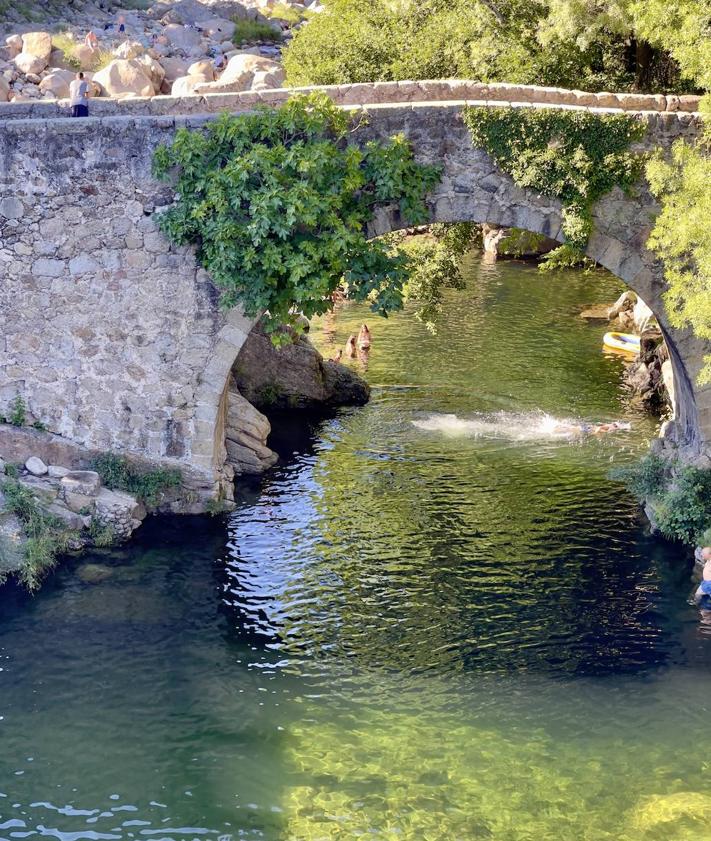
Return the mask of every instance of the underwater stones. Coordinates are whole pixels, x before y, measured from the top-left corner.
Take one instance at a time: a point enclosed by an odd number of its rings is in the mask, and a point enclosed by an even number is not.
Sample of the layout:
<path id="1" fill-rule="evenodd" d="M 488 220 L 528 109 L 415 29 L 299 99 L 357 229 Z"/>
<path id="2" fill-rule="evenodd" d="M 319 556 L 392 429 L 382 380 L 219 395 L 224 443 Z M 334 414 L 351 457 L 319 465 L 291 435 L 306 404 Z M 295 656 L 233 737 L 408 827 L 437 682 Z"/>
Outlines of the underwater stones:
<path id="1" fill-rule="evenodd" d="M 633 811 L 631 818 L 632 824 L 635 829 L 646 831 L 667 823 L 683 820 L 687 822 L 691 820 L 706 825 L 711 818 L 711 795 L 694 792 L 678 792 L 668 795 L 654 795 L 644 798 Z"/>
<path id="2" fill-rule="evenodd" d="M 76 571 L 77 577 L 85 583 L 92 584 L 98 584 L 113 576 L 113 569 L 103 564 L 87 563 L 78 567 Z"/>

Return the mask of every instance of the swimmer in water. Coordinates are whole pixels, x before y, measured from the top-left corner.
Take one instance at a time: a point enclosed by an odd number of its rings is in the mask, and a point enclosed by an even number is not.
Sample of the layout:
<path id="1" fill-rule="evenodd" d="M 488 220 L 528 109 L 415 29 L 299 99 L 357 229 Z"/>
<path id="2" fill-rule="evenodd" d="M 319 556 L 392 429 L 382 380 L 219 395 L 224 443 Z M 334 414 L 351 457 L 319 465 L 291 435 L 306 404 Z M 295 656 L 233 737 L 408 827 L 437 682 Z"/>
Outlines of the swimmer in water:
<path id="1" fill-rule="evenodd" d="M 585 422 L 578 423 L 557 423 L 552 427 L 551 431 L 558 434 L 579 435 L 585 435 L 589 434 L 596 435 L 617 431 L 629 431 L 631 428 L 631 423 L 615 421 L 614 422 L 594 424 L 589 424 Z"/>

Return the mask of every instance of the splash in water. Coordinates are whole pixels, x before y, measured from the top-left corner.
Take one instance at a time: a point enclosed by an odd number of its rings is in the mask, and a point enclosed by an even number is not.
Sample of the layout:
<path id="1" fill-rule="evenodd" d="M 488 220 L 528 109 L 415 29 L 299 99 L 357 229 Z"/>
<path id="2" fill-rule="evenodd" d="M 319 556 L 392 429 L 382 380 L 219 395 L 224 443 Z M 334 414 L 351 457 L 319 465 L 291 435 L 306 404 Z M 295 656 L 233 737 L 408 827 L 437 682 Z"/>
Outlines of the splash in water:
<path id="1" fill-rule="evenodd" d="M 564 440 L 577 438 L 590 434 L 618 431 L 628 431 L 631 427 L 630 423 L 622 422 L 598 423 L 594 424 L 570 418 L 557 418 L 542 412 L 518 413 L 500 412 L 493 414 L 479 414 L 467 419 L 461 418 L 454 414 L 432 414 L 426 417 L 412 422 L 414 426 L 425 431 L 439 432 L 450 437 L 497 438 L 517 441 L 540 440 Z"/>

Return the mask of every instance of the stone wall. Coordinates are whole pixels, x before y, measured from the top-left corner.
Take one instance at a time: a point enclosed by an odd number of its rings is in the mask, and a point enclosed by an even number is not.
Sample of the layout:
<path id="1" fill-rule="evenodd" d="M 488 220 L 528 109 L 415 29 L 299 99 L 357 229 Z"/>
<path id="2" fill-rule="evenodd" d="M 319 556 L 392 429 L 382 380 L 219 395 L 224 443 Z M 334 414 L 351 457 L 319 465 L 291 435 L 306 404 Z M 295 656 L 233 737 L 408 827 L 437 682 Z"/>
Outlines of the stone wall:
<path id="1" fill-rule="evenodd" d="M 233 93 L 184 96 L 129 97 L 121 100 L 100 98 L 91 101 L 91 114 L 98 116 L 148 116 L 216 113 L 226 109 L 235 112 L 252 108 L 257 104 L 277 105 L 295 94 L 323 91 L 339 105 L 353 106 L 382 104 L 469 101 L 481 104 L 506 104 L 515 103 L 622 110 L 627 111 L 678 112 L 693 113 L 698 111 L 700 96 L 652 95 L 626 93 L 573 91 L 560 88 L 493 83 L 487 84 L 465 80 L 436 80 L 363 83 L 334 86 L 322 86 Z M 0 119 L 49 119 L 68 115 L 68 103 L 39 101 L 31 103 L 0 103 Z"/>
<path id="2" fill-rule="evenodd" d="M 225 389 L 231 368 L 253 324 L 237 310 L 221 313 L 215 288 L 190 251 L 169 246 L 156 227 L 154 213 L 172 200 L 170 190 L 152 179 L 150 168 L 154 147 L 171 139 L 178 126 L 201 128 L 210 115 L 128 116 L 131 109 L 164 107 L 156 97 L 148 103 L 135 101 L 106 103 L 121 115 L 83 120 L 11 118 L 0 123 L 0 414 L 6 414 L 15 395 L 22 394 L 32 414 L 52 432 L 88 448 L 120 451 L 162 463 L 191 467 L 209 482 L 226 486 L 224 431 Z M 431 199 L 431 221 L 471 221 L 518 227 L 560 238 L 560 204 L 517 188 L 481 150 L 473 149 L 460 115 L 462 101 L 406 102 L 368 106 L 369 119 L 351 137 L 359 143 L 404 132 L 413 143 L 418 159 L 444 165 L 443 179 Z M 697 447 L 711 440 L 711 390 L 692 386 L 706 348 L 686 332 L 672 330 L 663 318 L 660 269 L 644 249 L 655 205 L 643 190 L 633 199 L 615 191 L 597 205 L 589 254 L 627 282 L 654 308 L 666 332 L 678 382 L 678 417 L 682 437 Z M 649 128 L 642 148 L 668 147 L 675 138 L 696 136 L 698 115 L 658 110 L 638 114 Z M 415 83 L 418 92 L 454 96 L 463 83 Z M 368 85 L 374 99 L 399 90 L 414 96 L 409 86 L 397 82 L 394 86 Z M 375 234 L 402 226 L 395 214 L 383 214 L 372 227 Z M 338 101 L 363 97 L 358 85 L 339 89 Z M 194 97 L 185 110 L 204 108 L 205 98 Z M 58 106 L 38 104 L 3 108 L 51 109 Z"/>

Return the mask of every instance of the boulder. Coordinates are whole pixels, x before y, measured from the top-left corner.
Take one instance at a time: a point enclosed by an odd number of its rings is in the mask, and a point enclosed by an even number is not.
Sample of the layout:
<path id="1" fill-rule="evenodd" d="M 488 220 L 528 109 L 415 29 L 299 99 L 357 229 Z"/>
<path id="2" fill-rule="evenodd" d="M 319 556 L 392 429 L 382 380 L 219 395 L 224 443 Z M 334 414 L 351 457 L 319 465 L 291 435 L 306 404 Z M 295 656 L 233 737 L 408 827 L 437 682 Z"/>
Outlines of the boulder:
<path id="1" fill-rule="evenodd" d="M 48 468 L 46 464 L 39 458 L 34 455 L 26 460 L 25 465 L 25 469 L 34 476 L 42 476 L 47 474 Z"/>
<path id="2" fill-rule="evenodd" d="M 136 41 L 126 41 L 122 43 L 114 50 L 113 55 L 120 59 L 130 60 L 143 55 L 145 51 L 144 45 Z"/>
<path id="3" fill-rule="evenodd" d="M 200 47 L 202 39 L 200 32 L 193 28 L 187 26 L 171 23 L 164 28 L 163 33 L 173 47 L 180 49 L 188 53 Z"/>
<path id="4" fill-rule="evenodd" d="M 23 51 L 23 43 L 21 35 L 14 34 L 6 38 L 5 42 L 10 58 L 14 58 L 18 54 Z"/>
<path id="5" fill-rule="evenodd" d="M 86 71 L 91 70 L 95 65 L 98 53 L 87 46 L 82 44 L 76 46 L 73 53 L 75 58 L 78 62 L 81 70 Z"/>
<path id="6" fill-rule="evenodd" d="M 189 63 L 184 59 L 174 56 L 162 58 L 161 62 L 165 75 L 165 80 L 171 84 L 178 78 L 184 76 L 188 75 L 188 69 Z"/>
<path id="7" fill-rule="evenodd" d="M 228 407 L 225 431 L 227 455 L 236 475 L 262 473 L 276 462 L 278 457 L 266 444 L 271 428 L 268 419 L 246 400 L 239 392 L 234 384 L 231 384 L 228 395 Z"/>
<path id="8" fill-rule="evenodd" d="M 50 478 L 55 478 L 60 479 L 67 475 L 71 471 L 67 468 L 62 466 L 56 465 L 48 465 L 48 474 Z"/>
<path id="9" fill-rule="evenodd" d="M 260 72 L 282 74 L 284 73 L 282 66 L 277 62 L 262 56 L 249 53 L 241 53 L 231 58 L 220 77 L 216 82 L 201 85 L 196 92 L 201 94 L 210 93 L 224 93 L 250 90 L 256 73 Z"/>
<path id="10" fill-rule="evenodd" d="M 94 516 L 100 524 L 110 527 L 116 537 L 120 539 L 126 539 L 140 524 L 145 515 L 145 510 L 135 497 L 125 492 L 113 491 L 106 488 L 101 488 L 95 500 Z"/>
<path id="11" fill-rule="evenodd" d="M 236 24 L 229 20 L 216 18 L 205 21 L 199 21 L 195 24 L 199 29 L 208 34 L 212 39 L 222 41 L 231 39 L 236 29 Z"/>
<path id="12" fill-rule="evenodd" d="M 134 60 L 141 66 L 146 75 L 151 81 L 156 94 L 160 92 L 161 86 L 165 76 L 165 71 L 160 63 L 149 55 L 145 54 Z"/>
<path id="13" fill-rule="evenodd" d="M 70 511 L 81 514 L 93 513 L 96 498 L 99 492 L 101 484 L 99 475 L 93 471 L 71 471 L 60 479 L 59 497 Z"/>
<path id="14" fill-rule="evenodd" d="M 44 93 L 51 93 L 56 99 L 64 99 L 70 96 L 69 86 L 74 74 L 67 71 L 60 70 L 49 74 L 42 79 L 39 85 L 40 90 Z M 69 74 L 69 79 L 66 78 Z"/>
<path id="15" fill-rule="evenodd" d="M 213 81 L 215 76 L 215 70 L 213 62 L 209 60 L 201 60 L 196 62 L 195 62 L 189 66 L 185 75 L 190 76 L 199 76 L 203 77 L 204 81 Z"/>
<path id="16" fill-rule="evenodd" d="M 619 317 L 620 313 L 633 310 L 636 300 L 636 296 L 634 292 L 627 290 L 622 294 L 608 311 L 608 319 L 611 321 Z"/>
<path id="17" fill-rule="evenodd" d="M 155 93 L 153 84 L 141 65 L 135 60 L 129 60 L 115 59 L 94 75 L 93 81 L 101 86 L 103 95 L 111 97 L 120 97 L 130 95 L 150 97 Z"/>
<path id="18" fill-rule="evenodd" d="M 203 76 L 183 76 L 174 81 L 171 88 L 171 96 L 177 97 L 184 96 L 195 95 L 197 87 L 204 85 L 205 81 Z"/>
<path id="19" fill-rule="evenodd" d="M 14 57 L 14 62 L 17 68 L 24 74 L 36 74 L 40 73 L 47 67 L 48 59 L 36 56 L 30 53 L 22 52 Z"/>
<path id="20" fill-rule="evenodd" d="M 0 489 L 0 583 L 4 580 L 8 575 L 21 569 L 24 564 L 24 545 L 27 539 L 19 519 L 14 513 L 5 511 L 5 498 Z"/>
<path id="21" fill-rule="evenodd" d="M 281 67 L 279 71 L 260 71 L 255 73 L 252 79 L 251 86 L 251 90 L 268 90 L 280 88 L 285 80 L 286 73 Z"/>
<path id="22" fill-rule="evenodd" d="M 259 327 L 255 327 L 245 342 L 232 372 L 234 384 L 244 398 L 261 411 L 272 409 L 297 409 L 322 410 L 344 405 L 362 405 L 369 400 L 370 389 L 366 382 L 345 365 L 325 361 L 305 336 L 293 337 L 295 341 L 279 349 L 275 348 L 270 339 Z"/>
<path id="23" fill-rule="evenodd" d="M 22 36 L 22 52 L 32 55 L 45 60 L 45 67 L 49 59 L 52 49 L 51 35 L 47 32 L 41 31 L 26 33 Z"/>

